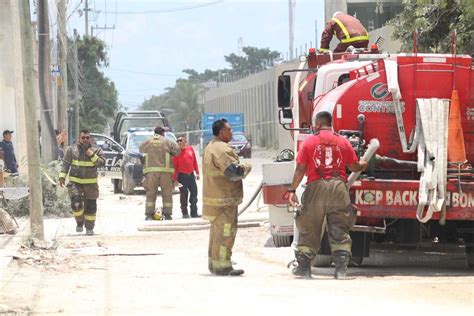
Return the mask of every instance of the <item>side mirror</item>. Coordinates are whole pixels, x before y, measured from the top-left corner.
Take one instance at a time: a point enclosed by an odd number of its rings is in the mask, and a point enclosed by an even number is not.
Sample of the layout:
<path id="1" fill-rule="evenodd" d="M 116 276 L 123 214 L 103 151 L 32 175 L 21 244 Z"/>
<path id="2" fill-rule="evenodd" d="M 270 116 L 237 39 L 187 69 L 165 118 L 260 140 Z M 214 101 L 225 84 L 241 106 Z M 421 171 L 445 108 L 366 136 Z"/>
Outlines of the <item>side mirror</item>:
<path id="1" fill-rule="evenodd" d="M 278 77 L 278 107 L 281 108 L 286 108 L 290 106 L 291 94 L 291 79 L 289 75 L 282 75 Z"/>
<path id="2" fill-rule="evenodd" d="M 280 110 L 279 111 L 279 123 L 282 125 L 291 124 L 293 121 L 292 109 L 282 109 Z"/>

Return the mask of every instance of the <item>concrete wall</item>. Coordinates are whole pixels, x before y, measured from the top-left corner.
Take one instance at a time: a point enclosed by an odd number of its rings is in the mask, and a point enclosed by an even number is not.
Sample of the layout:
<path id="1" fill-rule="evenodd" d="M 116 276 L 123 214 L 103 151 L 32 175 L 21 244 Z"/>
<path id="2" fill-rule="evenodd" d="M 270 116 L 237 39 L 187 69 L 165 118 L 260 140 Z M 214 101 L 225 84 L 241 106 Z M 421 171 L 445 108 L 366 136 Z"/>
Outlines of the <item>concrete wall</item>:
<path id="1" fill-rule="evenodd" d="M 401 42 L 397 40 L 392 39 L 392 35 L 394 30 L 393 26 L 385 26 L 383 27 L 375 30 L 369 33 L 369 37 L 371 41 L 371 43 L 376 41 L 379 36 L 383 37 L 385 40 L 381 46 L 382 50 L 386 52 L 395 53 L 400 52 Z"/>
<path id="2" fill-rule="evenodd" d="M 245 130 L 246 134 L 252 137 L 252 144 L 260 147 L 283 148 L 291 148 L 291 140 L 290 133 L 282 128 L 278 122 L 277 91 L 277 79 L 283 70 L 297 67 L 298 63 L 296 61 L 279 65 L 270 69 L 230 83 L 223 83 L 218 87 L 209 89 L 204 96 L 204 108 L 205 112 L 244 112 Z"/>
<path id="3" fill-rule="evenodd" d="M 21 49 L 20 28 L 18 1 L 14 0 L 2 0 L 0 12 L 0 114 L 0 132 L 6 129 L 14 130 L 13 141 L 17 157 L 20 163 L 20 173 L 26 172 L 26 137 L 24 107 L 23 90 L 22 59 Z"/>

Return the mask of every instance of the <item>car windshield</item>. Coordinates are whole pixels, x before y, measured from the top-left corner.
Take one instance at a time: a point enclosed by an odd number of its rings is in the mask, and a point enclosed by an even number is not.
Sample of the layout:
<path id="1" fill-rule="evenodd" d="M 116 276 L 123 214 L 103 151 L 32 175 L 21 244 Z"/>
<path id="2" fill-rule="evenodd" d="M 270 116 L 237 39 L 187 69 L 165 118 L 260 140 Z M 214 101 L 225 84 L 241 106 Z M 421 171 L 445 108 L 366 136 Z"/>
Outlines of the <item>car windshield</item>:
<path id="1" fill-rule="evenodd" d="M 154 133 L 152 132 L 142 132 L 138 133 L 133 133 L 130 135 L 129 142 L 129 150 L 138 150 L 139 146 L 148 139 L 152 137 L 153 137 Z M 165 137 L 171 140 L 176 142 L 176 138 L 174 134 L 171 132 L 165 132 Z"/>
<path id="2" fill-rule="evenodd" d="M 242 142 L 247 141 L 246 137 L 242 134 L 233 134 L 232 141 Z"/>
<path id="3" fill-rule="evenodd" d="M 142 133 L 138 134 L 134 133 L 130 135 L 128 146 L 130 150 L 138 150 L 139 146 L 148 139 L 152 137 L 153 135 L 153 133 L 146 133 L 148 134 Z"/>

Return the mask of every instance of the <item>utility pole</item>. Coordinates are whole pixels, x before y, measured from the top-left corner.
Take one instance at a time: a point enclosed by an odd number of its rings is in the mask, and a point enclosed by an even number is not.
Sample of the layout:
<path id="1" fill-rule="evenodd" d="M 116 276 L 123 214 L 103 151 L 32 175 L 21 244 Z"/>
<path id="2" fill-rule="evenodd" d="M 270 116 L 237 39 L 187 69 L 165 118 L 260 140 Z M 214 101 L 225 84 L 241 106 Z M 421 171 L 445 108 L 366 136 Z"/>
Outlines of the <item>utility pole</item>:
<path id="1" fill-rule="evenodd" d="M 42 199 L 42 186 L 41 181 L 39 139 L 38 131 L 37 104 L 35 98 L 34 69 L 34 54 L 32 28 L 30 14 L 30 7 L 29 0 L 21 0 L 19 4 L 22 51 L 22 60 L 25 116 L 26 120 L 28 172 L 30 192 L 29 202 L 30 210 L 30 228 L 32 237 L 44 241 L 44 229 Z"/>
<path id="2" fill-rule="evenodd" d="M 66 12 L 67 8 L 66 4 L 66 0 L 58 0 L 57 6 L 58 10 L 58 43 L 59 47 L 60 67 L 60 77 L 58 77 L 59 92 L 58 103 L 59 103 L 58 110 L 58 131 L 68 131 L 68 101 L 67 60 L 67 41 L 66 18 Z M 68 146 L 66 138 L 64 146 Z"/>
<path id="3" fill-rule="evenodd" d="M 73 49 L 74 65 L 74 116 L 74 138 L 77 138 L 79 136 L 79 132 L 80 128 L 79 125 L 79 112 L 80 108 L 79 99 L 79 81 L 78 54 L 77 43 L 76 41 L 78 36 L 77 31 L 78 30 L 74 29 L 74 45 Z"/>
<path id="4" fill-rule="evenodd" d="M 89 10 L 88 3 L 89 0 L 85 0 L 84 17 L 85 15 L 85 36 L 89 36 L 89 17 L 88 19 L 90 8 Z"/>
<path id="5" fill-rule="evenodd" d="M 41 126 L 41 140 L 42 158 L 45 163 L 49 163 L 57 158 L 56 141 L 56 136 L 54 132 L 54 126 L 52 116 L 52 109 L 50 108 L 51 90 L 50 55 L 49 42 L 50 44 L 49 29 L 48 0 L 37 0 L 38 32 L 38 55 L 39 93 L 41 101 L 41 122 L 46 123 Z"/>
<path id="6" fill-rule="evenodd" d="M 293 56 L 294 48 L 293 50 L 294 38 L 294 9 L 295 5 L 294 0 L 289 0 L 289 46 L 290 60 L 294 59 L 293 58 Z"/>

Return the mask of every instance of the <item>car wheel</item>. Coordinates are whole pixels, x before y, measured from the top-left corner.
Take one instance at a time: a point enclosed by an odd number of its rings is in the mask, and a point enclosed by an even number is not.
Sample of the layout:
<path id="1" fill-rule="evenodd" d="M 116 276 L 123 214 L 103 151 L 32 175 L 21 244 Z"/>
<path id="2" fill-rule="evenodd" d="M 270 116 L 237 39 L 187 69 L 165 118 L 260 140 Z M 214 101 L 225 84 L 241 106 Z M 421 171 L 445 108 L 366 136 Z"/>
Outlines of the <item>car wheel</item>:
<path id="1" fill-rule="evenodd" d="M 122 185 L 123 193 L 125 193 L 127 195 L 133 195 L 134 193 L 135 184 L 134 184 L 133 180 L 129 179 L 127 176 L 123 175 Z"/>
<path id="2" fill-rule="evenodd" d="M 113 179 L 113 182 L 114 194 L 121 193 L 122 191 L 122 181 L 118 179 Z"/>

